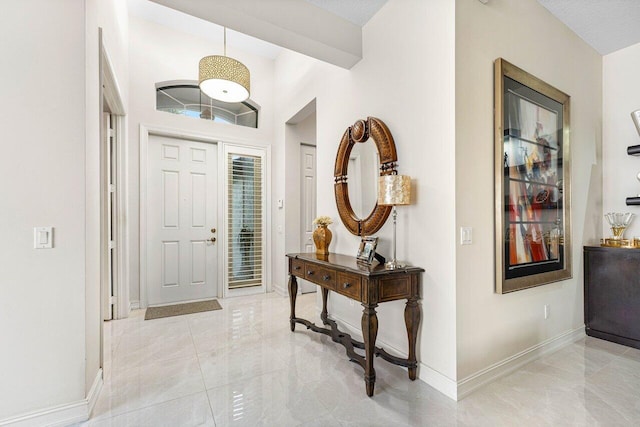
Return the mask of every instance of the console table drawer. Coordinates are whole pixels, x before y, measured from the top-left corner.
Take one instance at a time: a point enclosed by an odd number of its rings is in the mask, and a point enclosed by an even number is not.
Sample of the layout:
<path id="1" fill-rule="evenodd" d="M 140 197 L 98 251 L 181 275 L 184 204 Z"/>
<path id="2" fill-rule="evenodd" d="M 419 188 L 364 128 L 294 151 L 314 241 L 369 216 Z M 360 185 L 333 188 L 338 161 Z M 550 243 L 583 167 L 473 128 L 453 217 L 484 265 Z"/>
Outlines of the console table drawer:
<path id="1" fill-rule="evenodd" d="M 305 266 L 303 261 L 301 260 L 295 259 L 291 259 L 291 269 L 290 273 L 296 276 L 304 278 L 305 274 Z"/>
<path id="2" fill-rule="evenodd" d="M 307 280 L 317 284 L 331 289 L 335 289 L 336 281 L 336 272 L 332 270 L 320 267 L 316 265 L 309 263 L 305 263 L 305 271 L 304 278 Z"/>
<path id="3" fill-rule="evenodd" d="M 336 286 L 336 291 L 339 293 L 351 298 L 361 301 L 361 288 L 362 286 L 360 277 L 354 274 L 340 272 L 338 275 L 338 280 Z"/>
<path id="4" fill-rule="evenodd" d="M 410 277 L 404 276 L 406 277 L 382 278 L 379 282 L 379 299 L 381 302 L 390 301 L 407 298 L 411 295 L 411 282 Z"/>

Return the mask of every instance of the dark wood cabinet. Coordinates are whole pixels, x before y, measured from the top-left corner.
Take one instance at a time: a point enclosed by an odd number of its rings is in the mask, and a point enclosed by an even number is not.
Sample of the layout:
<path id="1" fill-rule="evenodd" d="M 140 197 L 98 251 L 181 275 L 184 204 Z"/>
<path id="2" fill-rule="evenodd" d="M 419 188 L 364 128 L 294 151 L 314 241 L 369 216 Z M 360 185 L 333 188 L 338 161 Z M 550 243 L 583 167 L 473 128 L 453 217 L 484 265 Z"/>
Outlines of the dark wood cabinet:
<path id="1" fill-rule="evenodd" d="M 345 346 L 349 359 L 363 367 L 367 396 L 373 396 L 376 375 L 374 367 L 374 356 L 379 357 L 389 362 L 408 368 L 409 379 L 415 380 L 417 367 L 416 350 L 417 334 L 420 320 L 419 289 L 420 274 L 425 270 L 418 267 L 406 267 L 393 270 L 385 270 L 384 266 L 360 264 L 355 257 L 345 255 L 331 254 L 322 256 L 311 253 L 288 254 L 289 292 L 291 305 L 290 324 L 291 331 L 295 330 L 295 324 L 301 324 L 313 331 L 331 336 L 333 341 Z M 408 344 L 408 358 L 401 358 L 390 354 L 383 349 L 375 346 L 378 327 L 376 308 L 379 303 L 401 299 L 407 300 L 404 314 Z M 360 302 L 363 306 L 362 323 L 363 342 L 356 341 L 348 334 L 339 330 L 335 322 L 328 318 L 327 302 L 329 290 Z M 320 327 L 304 319 L 296 317 L 295 310 L 297 291 L 297 278 L 305 279 L 314 283 L 322 288 L 323 309 L 321 313 L 321 319 L 329 328 Z M 355 348 L 364 350 L 364 356 L 356 352 Z"/>
<path id="2" fill-rule="evenodd" d="M 586 334 L 592 336 L 636 348 L 640 348 L 640 249 L 634 249 L 585 246 L 584 251 L 584 310 Z"/>

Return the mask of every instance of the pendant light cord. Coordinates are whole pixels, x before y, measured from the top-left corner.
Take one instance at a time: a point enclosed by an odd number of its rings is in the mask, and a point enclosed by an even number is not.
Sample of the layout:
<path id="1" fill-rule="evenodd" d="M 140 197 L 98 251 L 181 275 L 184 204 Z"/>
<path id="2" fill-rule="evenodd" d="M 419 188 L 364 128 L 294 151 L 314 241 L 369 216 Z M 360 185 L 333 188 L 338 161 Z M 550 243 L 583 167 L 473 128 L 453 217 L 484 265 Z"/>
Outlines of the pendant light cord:
<path id="1" fill-rule="evenodd" d="M 224 54 L 225 58 L 227 56 L 226 53 L 226 27 L 222 27 L 224 28 Z"/>

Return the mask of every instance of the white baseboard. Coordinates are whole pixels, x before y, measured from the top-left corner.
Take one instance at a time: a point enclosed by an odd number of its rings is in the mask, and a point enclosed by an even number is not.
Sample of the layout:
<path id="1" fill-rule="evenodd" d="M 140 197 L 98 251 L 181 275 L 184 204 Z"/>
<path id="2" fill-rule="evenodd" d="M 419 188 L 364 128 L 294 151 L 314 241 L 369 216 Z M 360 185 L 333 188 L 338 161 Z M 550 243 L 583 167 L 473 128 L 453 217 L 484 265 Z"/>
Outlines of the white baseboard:
<path id="1" fill-rule="evenodd" d="M 432 387 L 454 400 L 456 400 L 457 392 L 457 385 L 455 381 L 436 371 L 422 363 L 419 363 L 418 378 Z M 349 323 L 338 316 L 334 316 L 330 314 L 329 317 L 338 323 L 339 327 L 344 329 L 356 339 L 362 340 L 362 334 L 361 329 L 356 326 Z M 376 346 L 383 348 L 400 357 L 404 358 L 408 357 L 408 350 L 399 349 L 388 343 L 383 340 L 376 340 Z"/>
<path id="2" fill-rule="evenodd" d="M 73 403 L 57 406 L 41 410 L 2 420 L 0 420 L 0 426 L 25 427 L 39 427 L 43 426 L 52 427 L 63 427 L 88 420 L 91 412 L 97 401 L 98 397 L 103 385 L 103 372 L 100 368 L 86 398 Z"/>
<path id="3" fill-rule="evenodd" d="M 460 400 L 477 389 L 485 385 L 511 373 L 528 363 L 545 355 L 553 352 L 584 337 L 584 325 L 576 329 L 571 330 L 542 342 L 492 365 L 480 371 L 457 382 L 430 367 L 423 363 L 419 363 L 418 378 L 455 401 Z M 334 320 L 351 335 L 361 340 L 362 334 L 360 328 L 345 321 L 341 317 L 329 315 Z M 401 357 L 407 357 L 407 351 L 399 349 L 381 340 L 377 340 L 376 344 L 380 347 L 390 349 Z"/>
<path id="4" fill-rule="evenodd" d="M 130 310 L 136 310 L 140 309 L 140 301 L 138 300 L 134 300 L 130 302 Z"/>
<path id="5" fill-rule="evenodd" d="M 443 374 L 433 369 L 420 361 L 418 372 L 418 377 L 419 379 L 448 397 L 454 400 L 458 400 L 458 385 L 455 381 Z"/>
<path id="6" fill-rule="evenodd" d="M 283 287 L 278 285 L 273 285 L 274 292 L 281 296 L 288 296 L 288 288 Z"/>
<path id="7" fill-rule="evenodd" d="M 576 329 L 568 331 L 558 336 L 551 338 L 529 348 L 492 365 L 457 382 L 457 401 L 468 395 L 477 389 L 485 385 L 511 373 L 528 363 L 529 363 L 542 356 L 556 351 L 565 346 L 577 341 L 585 336 L 584 325 Z"/>
<path id="8" fill-rule="evenodd" d="M 86 398 L 87 403 L 88 407 L 87 415 L 87 419 L 89 418 L 97 402 L 99 396 L 104 384 L 103 375 L 103 370 L 104 369 L 100 368 L 97 374 Z"/>

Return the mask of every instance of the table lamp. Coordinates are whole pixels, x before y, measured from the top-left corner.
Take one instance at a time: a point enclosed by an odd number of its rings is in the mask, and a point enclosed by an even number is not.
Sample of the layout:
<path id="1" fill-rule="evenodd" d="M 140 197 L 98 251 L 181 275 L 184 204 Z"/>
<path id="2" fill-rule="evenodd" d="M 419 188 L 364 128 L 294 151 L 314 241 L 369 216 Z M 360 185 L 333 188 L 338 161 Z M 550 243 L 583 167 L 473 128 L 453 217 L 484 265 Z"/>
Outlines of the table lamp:
<path id="1" fill-rule="evenodd" d="M 385 269 L 395 269 L 405 267 L 396 260 L 396 231 L 397 213 L 396 206 L 401 205 L 410 205 L 410 197 L 411 179 L 409 176 L 393 174 L 379 177 L 378 196 L 378 204 L 384 206 L 393 206 L 392 214 L 393 218 L 393 259 L 385 264 Z"/>

